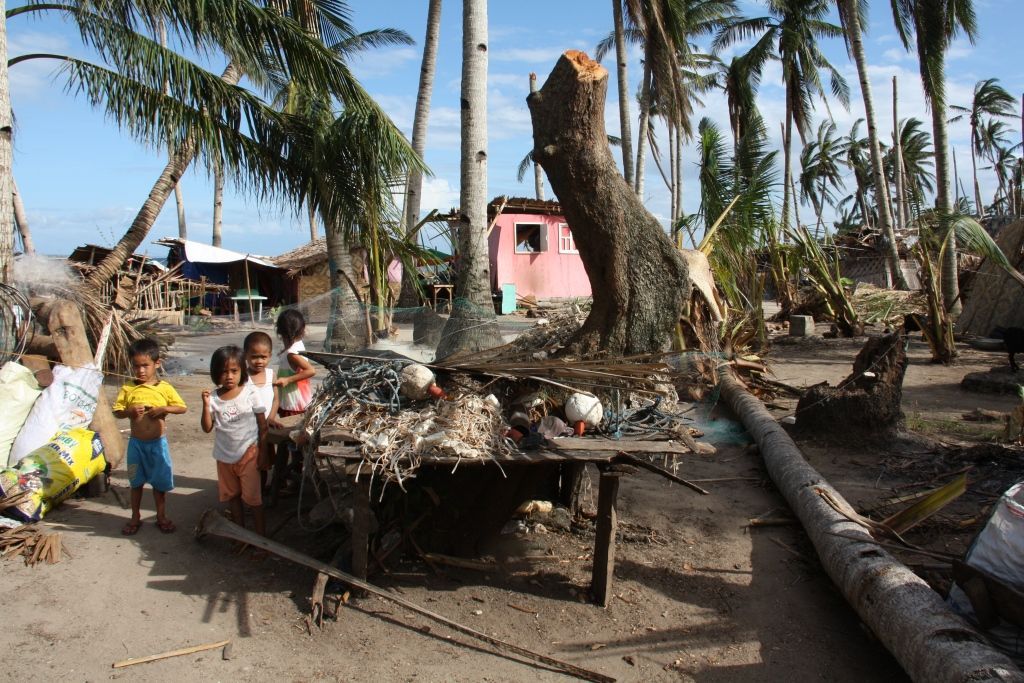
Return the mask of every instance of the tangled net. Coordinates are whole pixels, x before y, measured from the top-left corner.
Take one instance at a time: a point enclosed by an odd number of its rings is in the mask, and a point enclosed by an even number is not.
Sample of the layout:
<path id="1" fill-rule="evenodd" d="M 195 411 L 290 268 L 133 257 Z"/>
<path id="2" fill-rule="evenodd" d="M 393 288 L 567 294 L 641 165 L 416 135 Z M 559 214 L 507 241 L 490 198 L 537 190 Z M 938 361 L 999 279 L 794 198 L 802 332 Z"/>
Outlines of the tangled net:
<path id="1" fill-rule="evenodd" d="M 0 365 L 21 356 L 29 340 L 32 330 L 32 316 L 30 304 L 25 296 L 17 289 L 5 284 L 0 284 L 0 335 L 2 335 L 2 347 L 0 347 Z"/>
<path id="2" fill-rule="evenodd" d="M 365 362 L 351 368 L 332 367 L 310 405 L 305 429 L 314 451 L 322 428 L 332 426 L 352 434 L 361 442 L 361 452 L 364 462 L 371 466 L 371 477 L 378 477 L 386 484 L 395 483 L 404 490 L 404 481 L 415 476 L 424 457 L 456 458 L 453 472 L 464 459 L 479 459 L 511 456 L 517 449 L 504 435 L 507 427 L 498 404 L 474 394 L 465 394 L 433 401 L 409 402 L 398 394 L 401 368 L 412 361 Z"/>

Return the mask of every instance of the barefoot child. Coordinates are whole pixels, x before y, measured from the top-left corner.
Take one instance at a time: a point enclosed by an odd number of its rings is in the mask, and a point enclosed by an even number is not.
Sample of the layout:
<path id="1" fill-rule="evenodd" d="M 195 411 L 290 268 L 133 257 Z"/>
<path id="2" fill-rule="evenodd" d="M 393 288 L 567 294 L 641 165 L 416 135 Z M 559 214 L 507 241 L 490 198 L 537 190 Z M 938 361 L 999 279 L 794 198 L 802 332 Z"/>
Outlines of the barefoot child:
<path id="1" fill-rule="evenodd" d="M 202 394 L 203 406 L 201 425 L 204 432 L 215 431 L 213 456 L 217 463 L 219 501 L 229 503 L 233 521 L 244 527 L 243 503 L 252 510 L 255 532 L 265 536 L 265 522 L 257 460 L 259 445 L 266 433 L 265 410 L 253 385 L 249 384 L 243 352 L 239 347 L 233 345 L 218 348 L 211 358 L 210 377 L 218 386 L 214 392 L 205 389 Z"/>
<path id="2" fill-rule="evenodd" d="M 122 387 L 113 406 L 113 413 L 118 419 L 129 418 L 131 435 L 127 448 L 126 461 L 131 491 L 132 518 L 122 529 L 122 534 L 129 536 L 136 534 L 142 525 L 140 511 L 144 484 L 149 483 L 153 491 L 157 515 L 157 528 L 164 533 L 173 533 L 176 527 L 166 514 L 166 494 L 173 489 L 172 466 L 165 434 L 165 419 L 168 414 L 184 414 L 187 406 L 171 384 L 158 378 L 157 372 L 161 365 L 159 345 L 153 339 L 145 338 L 134 342 L 128 348 L 135 381 L 126 382 Z"/>
<path id="3" fill-rule="evenodd" d="M 316 372 L 307 359 L 301 355 L 305 348 L 302 340 L 305 332 L 305 320 L 301 313 L 294 309 L 287 309 L 280 314 L 276 322 L 276 330 L 285 347 L 279 354 L 280 360 L 276 379 L 272 382 L 278 391 L 274 406 L 271 408 L 269 421 L 272 426 L 281 426 L 277 418 L 302 414 L 311 401 L 312 393 L 310 380 Z M 288 444 L 280 444 L 274 464 L 269 505 L 276 504 L 277 495 L 285 479 L 288 462 L 289 449 Z"/>
<path id="4" fill-rule="evenodd" d="M 243 344 L 246 366 L 250 384 L 255 388 L 267 413 L 270 414 L 277 396 L 277 389 L 274 385 L 274 369 L 267 366 L 271 361 L 272 345 L 272 338 L 266 333 L 259 331 L 255 331 L 246 336 Z M 260 445 L 258 459 L 258 468 L 260 472 L 261 490 L 265 488 L 267 475 L 272 462 L 272 446 L 264 440 Z"/>

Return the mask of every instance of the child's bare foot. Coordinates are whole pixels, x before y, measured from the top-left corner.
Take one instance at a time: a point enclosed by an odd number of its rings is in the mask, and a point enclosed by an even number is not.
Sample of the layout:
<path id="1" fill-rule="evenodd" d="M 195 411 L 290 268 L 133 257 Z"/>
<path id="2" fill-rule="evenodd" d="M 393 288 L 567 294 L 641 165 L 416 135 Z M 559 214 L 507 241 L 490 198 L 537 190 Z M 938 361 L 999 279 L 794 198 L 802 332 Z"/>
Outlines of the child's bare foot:
<path id="1" fill-rule="evenodd" d="M 132 536 L 138 533 L 142 525 L 141 519 L 132 519 L 124 525 L 121 531 L 122 535 L 127 536 Z"/>

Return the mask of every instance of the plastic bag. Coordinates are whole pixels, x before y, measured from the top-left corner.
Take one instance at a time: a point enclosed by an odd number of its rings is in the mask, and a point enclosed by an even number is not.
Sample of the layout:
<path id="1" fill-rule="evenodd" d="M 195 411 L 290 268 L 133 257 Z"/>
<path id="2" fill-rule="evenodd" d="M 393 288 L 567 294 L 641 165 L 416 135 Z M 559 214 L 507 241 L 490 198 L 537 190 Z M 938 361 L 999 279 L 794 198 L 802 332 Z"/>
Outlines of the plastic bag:
<path id="1" fill-rule="evenodd" d="M 4 406 L 0 414 L 0 463 L 12 465 L 17 459 L 9 459 L 12 445 L 21 430 L 36 400 L 42 392 L 33 372 L 15 361 L 9 361 L 0 370 L 0 405 Z"/>
<path id="2" fill-rule="evenodd" d="M 35 450 L 47 444 L 58 432 L 86 426 L 91 422 L 97 403 L 97 399 L 104 376 L 95 365 L 90 364 L 84 367 L 74 369 L 61 365 L 54 366 L 53 383 L 45 389 L 35 403 L 12 448 L 8 461 L 16 462 Z"/>
<path id="3" fill-rule="evenodd" d="M 5 511 L 7 515 L 26 522 L 38 521 L 54 507 L 70 496 L 93 477 L 105 471 L 106 465 L 102 444 L 96 433 L 83 427 L 58 433 L 50 442 L 21 459 L 15 467 L 0 469 L 0 498 L 6 498 L 24 491 L 31 492 L 27 500 Z"/>
<path id="4" fill-rule="evenodd" d="M 1024 482 L 1020 482 L 1008 489 L 995 506 L 988 521 L 973 541 L 965 557 L 966 564 L 986 572 L 1011 587 L 1024 592 Z M 985 629 L 985 633 L 994 644 L 1020 663 L 1024 663 L 1024 629 L 1002 619 L 995 625 Z M 975 612 L 969 598 L 959 585 L 953 584 L 946 601 L 956 613 L 975 624 Z"/>
<path id="5" fill-rule="evenodd" d="M 965 561 L 969 565 L 983 570 L 1020 591 L 1024 591 L 1024 482 L 1019 482 L 1006 491 L 999 500 L 990 518 L 969 548 Z"/>

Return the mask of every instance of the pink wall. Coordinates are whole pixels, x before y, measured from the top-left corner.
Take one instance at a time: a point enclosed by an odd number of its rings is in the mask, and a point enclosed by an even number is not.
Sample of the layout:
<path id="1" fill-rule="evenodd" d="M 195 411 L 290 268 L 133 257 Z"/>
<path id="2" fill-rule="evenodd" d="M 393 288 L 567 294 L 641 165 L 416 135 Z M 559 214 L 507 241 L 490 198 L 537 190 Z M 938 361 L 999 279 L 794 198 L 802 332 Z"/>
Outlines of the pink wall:
<path id="1" fill-rule="evenodd" d="M 566 223 L 561 216 L 504 213 L 498 219 L 489 239 L 490 264 L 493 288 L 498 292 L 505 283 L 515 283 L 518 296 L 534 295 L 538 298 L 586 297 L 591 295 L 590 283 L 578 253 L 560 253 L 560 246 L 565 247 L 565 241 L 559 239 L 560 229 Z M 524 253 L 516 253 L 516 224 L 540 224 L 542 233 L 546 236 L 546 250 Z"/>

